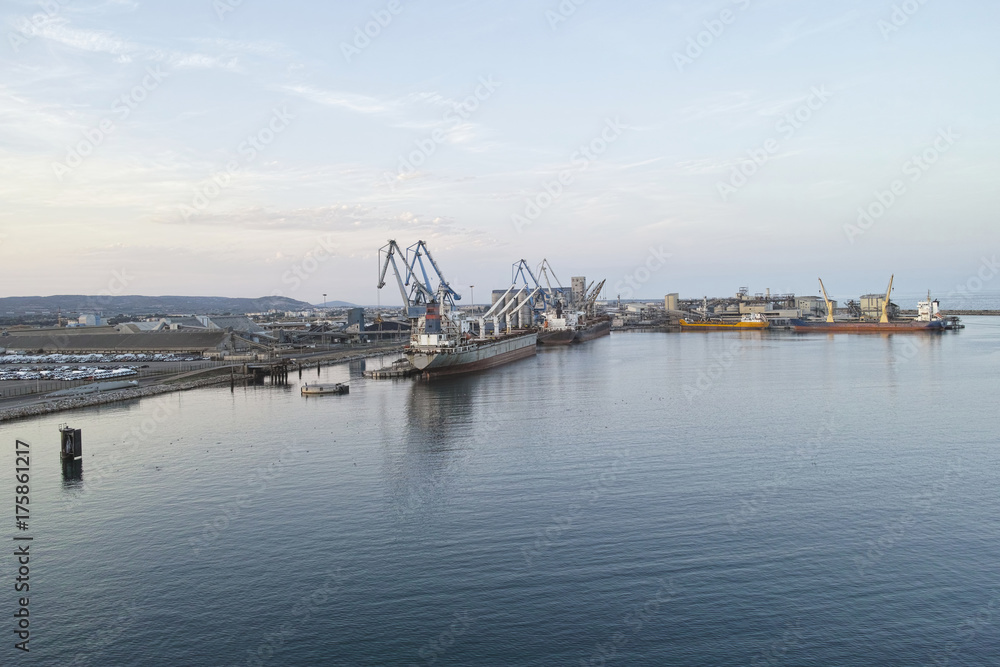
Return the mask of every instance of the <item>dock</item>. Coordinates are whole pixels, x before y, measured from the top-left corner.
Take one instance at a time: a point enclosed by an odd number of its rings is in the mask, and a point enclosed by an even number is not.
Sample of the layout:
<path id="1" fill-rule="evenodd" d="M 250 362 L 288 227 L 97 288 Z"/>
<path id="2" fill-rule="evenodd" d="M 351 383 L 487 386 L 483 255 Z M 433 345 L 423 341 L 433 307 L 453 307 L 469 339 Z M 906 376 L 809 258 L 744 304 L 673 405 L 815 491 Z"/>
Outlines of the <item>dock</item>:
<path id="1" fill-rule="evenodd" d="M 407 359 L 401 359 L 392 363 L 390 366 L 379 369 L 365 371 L 364 376 L 368 378 L 377 379 L 404 378 L 419 374 L 420 372 L 417 368 L 413 367 Z"/>

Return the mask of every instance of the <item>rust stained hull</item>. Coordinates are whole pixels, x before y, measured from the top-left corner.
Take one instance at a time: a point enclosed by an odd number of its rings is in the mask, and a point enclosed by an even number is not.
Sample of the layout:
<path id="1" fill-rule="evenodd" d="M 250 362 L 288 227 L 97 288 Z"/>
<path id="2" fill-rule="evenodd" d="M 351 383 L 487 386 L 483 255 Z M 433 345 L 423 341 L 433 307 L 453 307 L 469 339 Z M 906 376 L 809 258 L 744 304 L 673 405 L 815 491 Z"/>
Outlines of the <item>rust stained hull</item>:
<path id="1" fill-rule="evenodd" d="M 944 327 L 942 323 L 937 321 L 930 322 L 904 321 L 884 323 L 878 322 L 808 322 L 801 320 L 792 320 L 792 324 L 796 333 L 933 333 L 943 331 Z"/>

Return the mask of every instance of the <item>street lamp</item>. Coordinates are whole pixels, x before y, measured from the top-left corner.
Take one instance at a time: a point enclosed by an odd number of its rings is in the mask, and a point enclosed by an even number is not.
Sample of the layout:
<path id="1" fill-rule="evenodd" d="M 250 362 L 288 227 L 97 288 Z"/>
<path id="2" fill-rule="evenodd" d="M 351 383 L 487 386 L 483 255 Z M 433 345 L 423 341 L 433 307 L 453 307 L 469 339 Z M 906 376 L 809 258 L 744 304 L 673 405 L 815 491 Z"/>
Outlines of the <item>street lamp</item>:
<path id="1" fill-rule="evenodd" d="M 474 305 L 475 307 L 474 300 L 474 285 L 470 285 L 470 304 L 472 307 L 474 312 Z"/>
<path id="2" fill-rule="evenodd" d="M 326 308 L 326 304 L 327 294 L 325 293 L 323 293 L 323 305 L 324 311 Z"/>

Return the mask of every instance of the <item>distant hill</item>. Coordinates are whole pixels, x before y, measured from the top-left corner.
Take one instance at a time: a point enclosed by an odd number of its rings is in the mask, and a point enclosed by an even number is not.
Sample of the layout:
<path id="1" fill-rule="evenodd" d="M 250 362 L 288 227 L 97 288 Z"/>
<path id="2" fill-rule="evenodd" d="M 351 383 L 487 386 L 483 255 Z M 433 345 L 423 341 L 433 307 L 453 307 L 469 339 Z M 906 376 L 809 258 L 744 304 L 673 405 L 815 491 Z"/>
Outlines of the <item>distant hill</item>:
<path id="1" fill-rule="evenodd" d="M 349 302 L 341 301 L 328 301 L 324 303 L 326 308 L 338 308 L 361 307 Z M 312 304 L 318 308 L 322 308 L 324 305 L 322 302 L 317 304 Z"/>
<path id="2" fill-rule="evenodd" d="M 53 314 L 60 310 L 65 317 L 81 313 L 103 312 L 108 317 L 118 314 L 137 315 L 180 313 L 185 314 L 209 314 L 261 312 L 270 310 L 287 311 L 309 310 L 314 307 L 306 302 L 279 296 L 250 298 L 179 296 L 153 296 L 131 295 L 112 296 L 54 295 L 55 296 L 0 297 L 0 317 L 19 317 L 30 313 L 41 314 L 47 312 Z"/>

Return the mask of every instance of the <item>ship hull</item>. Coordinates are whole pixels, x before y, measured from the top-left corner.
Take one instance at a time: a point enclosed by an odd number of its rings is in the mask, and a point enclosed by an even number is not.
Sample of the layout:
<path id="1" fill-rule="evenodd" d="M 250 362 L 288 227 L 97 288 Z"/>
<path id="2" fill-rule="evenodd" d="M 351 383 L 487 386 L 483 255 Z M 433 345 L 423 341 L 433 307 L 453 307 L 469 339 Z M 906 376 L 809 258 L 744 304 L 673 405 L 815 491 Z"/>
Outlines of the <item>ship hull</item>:
<path id="1" fill-rule="evenodd" d="M 572 328 L 564 328 L 562 329 L 541 329 L 537 335 L 537 343 L 540 345 L 567 345 L 573 342 L 577 332 Z"/>
<path id="2" fill-rule="evenodd" d="M 585 326 L 577 330 L 572 342 L 580 343 L 589 341 L 602 336 L 609 335 L 611 330 L 611 322 L 608 318 Z"/>
<path id="3" fill-rule="evenodd" d="M 939 321 L 926 322 L 922 321 L 905 321 L 884 323 L 880 322 L 815 322 L 793 319 L 791 323 L 795 332 L 800 333 L 931 333 L 943 331 L 945 326 Z"/>
<path id="4" fill-rule="evenodd" d="M 537 336 L 535 332 L 525 334 L 509 336 L 485 342 L 472 342 L 454 349 L 444 351 L 431 348 L 412 347 L 405 353 L 412 365 L 427 376 L 451 375 L 488 369 L 534 355 L 536 351 Z"/>
<path id="5" fill-rule="evenodd" d="M 689 322 L 681 318 L 680 325 L 682 330 L 756 330 L 765 329 L 769 327 L 769 322 L 746 322 L 742 321 L 729 323 L 730 322 L 694 321 Z"/>

